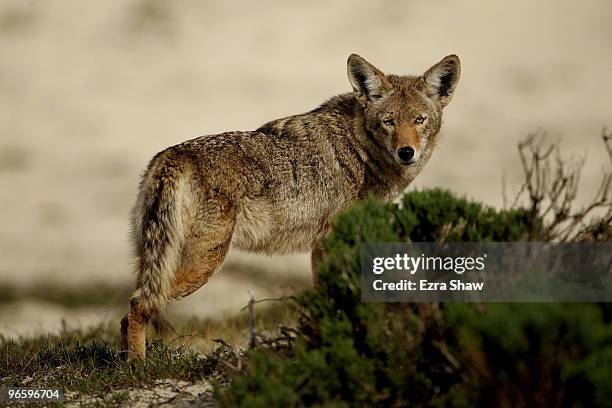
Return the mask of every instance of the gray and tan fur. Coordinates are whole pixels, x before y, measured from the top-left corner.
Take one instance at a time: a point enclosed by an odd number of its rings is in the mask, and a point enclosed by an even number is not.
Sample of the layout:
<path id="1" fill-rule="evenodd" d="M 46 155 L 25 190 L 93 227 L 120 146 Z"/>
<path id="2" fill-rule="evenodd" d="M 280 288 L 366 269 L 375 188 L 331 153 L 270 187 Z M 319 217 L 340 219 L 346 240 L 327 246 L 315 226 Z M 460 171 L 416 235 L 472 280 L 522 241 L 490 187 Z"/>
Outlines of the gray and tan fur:
<path id="1" fill-rule="evenodd" d="M 163 309 L 170 300 L 187 296 L 205 284 L 221 266 L 230 246 L 244 250 L 272 254 L 312 251 L 313 269 L 321 256 L 323 239 L 328 234 L 333 217 L 350 204 L 369 194 L 384 199 L 392 199 L 402 192 L 419 173 L 430 157 L 441 125 L 442 109 L 449 103 L 460 75 L 460 62 L 456 55 L 447 56 L 421 76 L 386 75 L 354 53 L 348 60 L 348 76 L 354 92 L 333 97 L 311 112 L 269 122 L 254 131 L 238 131 L 200 137 L 169 148 L 156 155 L 149 164 L 143 177 L 132 216 L 133 234 L 137 264 L 136 290 L 130 302 L 130 311 L 122 322 L 122 333 L 129 360 L 145 356 L 145 325 L 149 322 L 163 326 Z"/>

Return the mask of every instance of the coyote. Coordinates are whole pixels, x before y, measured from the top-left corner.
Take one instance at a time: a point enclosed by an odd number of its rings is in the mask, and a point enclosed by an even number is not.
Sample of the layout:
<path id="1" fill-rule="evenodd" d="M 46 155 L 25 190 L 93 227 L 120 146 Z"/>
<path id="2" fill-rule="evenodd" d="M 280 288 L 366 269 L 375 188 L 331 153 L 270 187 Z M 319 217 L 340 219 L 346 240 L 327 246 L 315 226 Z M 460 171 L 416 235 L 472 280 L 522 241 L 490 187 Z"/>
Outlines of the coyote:
<path id="1" fill-rule="evenodd" d="M 311 261 L 314 272 L 323 254 L 322 241 L 329 232 L 332 220 L 337 213 L 365 195 L 391 200 L 400 194 L 420 172 L 432 153 L 441 126 L 442 110 L 450 101 L 460 76 L 460 60 L 455 54 L 447 56 L 420 76 L 386 75 L 359 55 L 352 54 L 347 61 L 348 79 L 354 91 L 333 97 L 310 112 L 272 121 L 253 131 L 237 131 L 199 137 L 163 150 L 150 161 L 142 179 L 131 217 L 134 248 L 137 259 L 136 289 L 130 301 L 130 310 L 121 322 L 123 345 L 129 361 L 145 357 L 145 325 L 150 322 L 158 331 L 168 326 L 163 310 L 168 301 L 187 296 L 205 284 L 221 266 L 230 246 L 244 250 L 272 254 L 312 251 Z"/>

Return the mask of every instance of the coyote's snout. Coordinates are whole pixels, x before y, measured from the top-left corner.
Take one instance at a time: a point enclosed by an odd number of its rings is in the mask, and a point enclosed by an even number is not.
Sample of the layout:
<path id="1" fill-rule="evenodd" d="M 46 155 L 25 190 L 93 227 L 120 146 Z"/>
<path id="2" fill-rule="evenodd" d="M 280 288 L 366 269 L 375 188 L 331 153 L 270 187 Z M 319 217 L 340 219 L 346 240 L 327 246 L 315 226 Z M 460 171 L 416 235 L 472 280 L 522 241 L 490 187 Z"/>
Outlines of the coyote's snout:
<path id="1" fill-rule="evenodd" d="M 447 56 L 420 76 L 387 75 L 354 53 L 348 60 L 348 77 L 354 91 L 334 97 L 310 112 L 269 122 L 254 131 L 238 131 L 200 137 L 163 150 L 151 160 L 142 179 L 132 214 L 133 240 L 137 260 L 136 289 L 130 303 L 130 310 L 122 321 L 123 344 L 130 360 L 145 355 L 145 324 L 151 321 L 159 330 L 166 326 L 163 310 L 168 301 L 189 295 L 206 283 L 220 267 L 230 246 L 245 250 L 271 254 L 312 251 L 313 271 L 322 254 L 322 241 L 328 234 L 333 216 L 355 201 L 369 194 L 384 199 L 392 199 L 408 186 L 427 162 L 436 143 L 442 120 L 442 110 L 451 99 L 460 75 L 460 59 L 454 55 Z"/>

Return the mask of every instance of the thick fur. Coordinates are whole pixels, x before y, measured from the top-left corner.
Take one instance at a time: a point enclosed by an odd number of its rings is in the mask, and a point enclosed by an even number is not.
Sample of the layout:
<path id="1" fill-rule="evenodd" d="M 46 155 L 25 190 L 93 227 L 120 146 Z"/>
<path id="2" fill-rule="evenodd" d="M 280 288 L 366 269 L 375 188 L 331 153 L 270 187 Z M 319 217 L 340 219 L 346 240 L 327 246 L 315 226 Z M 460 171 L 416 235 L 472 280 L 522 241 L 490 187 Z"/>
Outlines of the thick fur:
<path id="1" fill-rule="evenodd" d="M 369 194 L 384 199 L 392 199 L 402 192 L 419 173 L 430 158 L 442 122 L 442 109 L 451 99 L 460 74 L 459 59 L 453 55 L 447 57 L 420 76 L 386 75 L 354 53 L 348 59 L 348 74 L 353 92 L 334 97 L 310 112 L 269 122 L 254 131 L 240 131 L 199 137 L 164 150 L 152 159 L 143 177 L 132 217 L 134 247 L 137 259 L 136 290 L 132 298 L 130 311 L 122 324 L 129 359 L 144 357 L 144 325 L 150 321 L 167 328 L 162 311 L 169 300 L 186 296 L 199 288 L 219 269 L 230 246 L 249 251 L 277 254 L 313 251 L 313 266 L 321 252 L 321 242 L 328 233 L 333 216 L 350 204 Z M 398 157 L 398 150 L 410 146 L 414 152 L 413 161 L 407 162 Z"/>

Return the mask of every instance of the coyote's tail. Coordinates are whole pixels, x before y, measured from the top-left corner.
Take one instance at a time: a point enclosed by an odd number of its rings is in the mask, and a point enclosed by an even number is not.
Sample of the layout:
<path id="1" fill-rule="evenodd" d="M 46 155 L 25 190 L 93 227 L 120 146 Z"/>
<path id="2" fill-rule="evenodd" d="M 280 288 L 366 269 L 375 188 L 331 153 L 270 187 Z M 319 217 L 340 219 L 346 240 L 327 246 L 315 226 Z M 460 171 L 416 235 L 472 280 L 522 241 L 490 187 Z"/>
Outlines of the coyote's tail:
<path id="1" fill-rule="evenodd" d="M 144 320 L 151 323 L 156 332 L 163 334 L 173 329 L 164 312 L 165 306 L 172 295 L 172 283 L 179 264 L 184 235 L 181 214 L 181 191 L 184 178 L 179 169 L 161 157 L 155 157 L 142 180 L 138 199 L 133 212 L 133 229 L 138 259 L 138 265 L 136 284 L 137 289 L 131 301 L 137 303 Z"/>

